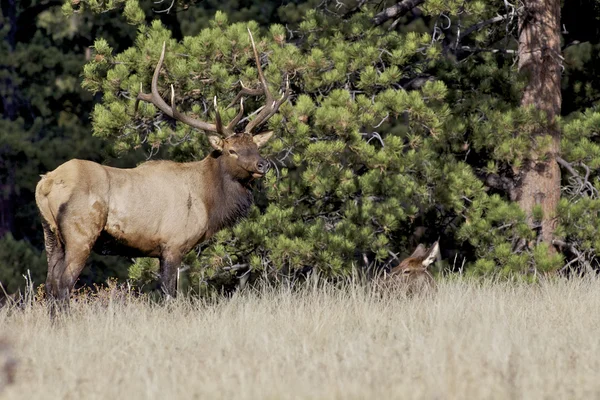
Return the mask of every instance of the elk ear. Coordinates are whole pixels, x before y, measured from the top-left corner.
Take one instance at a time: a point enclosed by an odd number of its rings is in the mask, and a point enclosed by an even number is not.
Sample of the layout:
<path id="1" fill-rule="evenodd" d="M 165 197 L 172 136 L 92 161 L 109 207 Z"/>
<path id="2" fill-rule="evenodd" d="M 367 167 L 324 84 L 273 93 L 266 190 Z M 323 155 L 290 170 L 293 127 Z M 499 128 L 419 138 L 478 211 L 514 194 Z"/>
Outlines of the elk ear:
<path id="1" fill-rule="evenodd" d="M 274 132 L 272 131 L 266 131 L 268 132 L 261 133 L 253 136 L 253 140 L 259 149 L 260 148 L 271 138 Z"/>
<path id="2" fill-rule="evenodd" d="M 223 141 L 220 137 L 212 135 L 208 136 L 208 138 L 211 145 L 215 150 L 222 151 L 223 149 Z"/>
<path id="3" fill-rule="evenodd" d="M 425 258 L 427 254 L 427 251 L 423 244 L 419 244 L 412 254 L 411 254 L 410 258 Z"/>
<path id="4" fill-rule="evenodd" d="M 429 249 L 426 255 L 426 256 L 422 262 L 422 265 L 426 268 L 434 262 L 437 257 L 439 253 L 439 245 L 437 241 L 436 241 L 433 246 Z"/>

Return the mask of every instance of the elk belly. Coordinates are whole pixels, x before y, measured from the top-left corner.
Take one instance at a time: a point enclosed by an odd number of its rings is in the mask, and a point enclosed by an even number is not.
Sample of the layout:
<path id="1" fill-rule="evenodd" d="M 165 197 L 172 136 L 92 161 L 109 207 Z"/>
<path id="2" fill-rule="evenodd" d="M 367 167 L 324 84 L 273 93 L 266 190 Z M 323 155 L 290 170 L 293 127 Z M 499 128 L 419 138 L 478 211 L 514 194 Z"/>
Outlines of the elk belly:
<path id="1" fill-rule="evenodd" d="M 105 255 L 118 255 L 130 257 L 153 256 L 160 256 L 160 240 L 151 235 L 146 232 L 129 232 L 118 224 L 111 224 L 107 223 L 104 230 L 102 231 L 93 248 L 95 252 Z"/>

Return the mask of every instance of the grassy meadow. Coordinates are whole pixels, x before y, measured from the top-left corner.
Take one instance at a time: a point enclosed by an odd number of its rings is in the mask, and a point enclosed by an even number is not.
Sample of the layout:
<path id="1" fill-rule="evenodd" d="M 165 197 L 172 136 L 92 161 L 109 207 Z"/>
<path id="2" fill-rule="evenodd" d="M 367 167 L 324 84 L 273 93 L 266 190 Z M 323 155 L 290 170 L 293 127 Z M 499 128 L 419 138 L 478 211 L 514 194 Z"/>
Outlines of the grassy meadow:
<path id="1" fill-rule="evenodd" d="M 310 284 L 298 290 L 268 289 L 239 293 L 230 298 L 207 302 L 179 298 L 167 304 L 155 304 L 120 292 L 108 291 L 96 298 L 83 298 L 73 305 L 71 313 L 52 323 L 44 307 L 36 303 L 22 309 L 0 309 L 0 337 L 9 342 L 18 364 L 14 383 L 0 393 L 0 399 L 197 399 L 365 399 L 369 398 L 432 399 L 490 398 L 495 399 L 600 398 L 600 281 L 574 279 L 530 285 L 505 283 L 477 283 L 458 280 L 442 281 L 436 295 L 407 298 L 398 292 L 376 297 L 358 286 L 349 286 L 343 289 Z"/>

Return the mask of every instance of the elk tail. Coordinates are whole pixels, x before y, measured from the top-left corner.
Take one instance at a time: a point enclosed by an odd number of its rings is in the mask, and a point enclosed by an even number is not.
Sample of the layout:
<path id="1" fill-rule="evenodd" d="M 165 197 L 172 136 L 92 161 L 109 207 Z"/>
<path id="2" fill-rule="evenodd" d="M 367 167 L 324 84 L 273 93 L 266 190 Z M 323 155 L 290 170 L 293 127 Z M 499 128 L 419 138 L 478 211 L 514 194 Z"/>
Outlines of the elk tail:
<path id="1" fill-rule="evenodd" d="M 41 175 L 42 178 L 36 186 L 35 196 L 36 202 L 42 218 L 42 223 L 44 230 L 48 229 L 58 239 L 60 239 L 60 234 L 58 228 L 58 223 L 56 217 L 51 209 L 48 197 L 54 184 L 54 180 L 46 175 Z"/>

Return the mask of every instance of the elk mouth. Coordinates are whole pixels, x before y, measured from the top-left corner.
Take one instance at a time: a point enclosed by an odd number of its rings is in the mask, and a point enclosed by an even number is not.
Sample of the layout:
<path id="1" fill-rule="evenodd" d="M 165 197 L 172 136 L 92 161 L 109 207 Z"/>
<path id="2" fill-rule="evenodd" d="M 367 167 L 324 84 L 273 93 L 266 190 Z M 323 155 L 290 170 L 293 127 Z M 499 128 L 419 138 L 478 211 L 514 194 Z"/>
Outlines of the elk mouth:
<path id="1" fill-rule="evenodd" d="M 253 172 L 252 175 L 253 178 L 258 179 L 264 176 L 264 173 L 257 172 Z"/>

